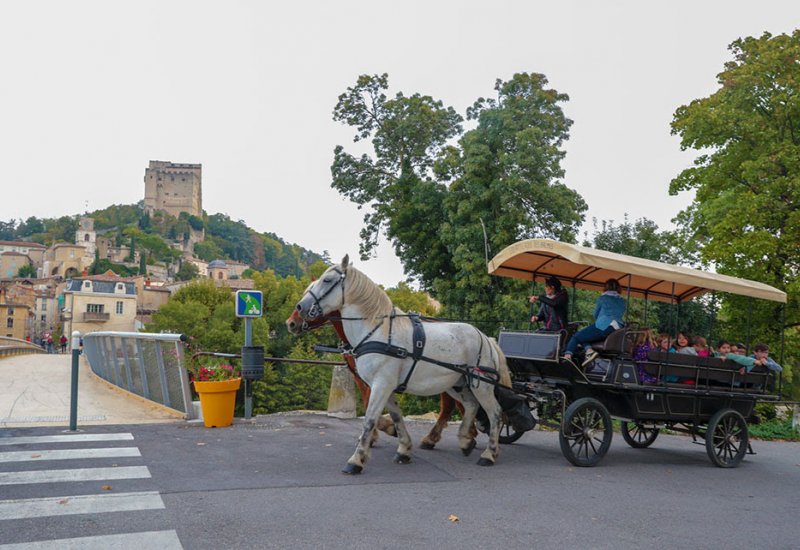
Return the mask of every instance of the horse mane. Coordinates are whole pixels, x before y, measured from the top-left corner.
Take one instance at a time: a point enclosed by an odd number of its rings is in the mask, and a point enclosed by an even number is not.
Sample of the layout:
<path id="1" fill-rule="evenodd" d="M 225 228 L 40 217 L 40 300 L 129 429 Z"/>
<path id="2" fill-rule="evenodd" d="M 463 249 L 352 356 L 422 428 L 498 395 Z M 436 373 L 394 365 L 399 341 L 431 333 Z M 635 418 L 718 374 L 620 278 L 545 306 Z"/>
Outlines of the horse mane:
<path id="1" fill-rule="evenodd" d="M 347 274 L 345 296 L 346 303 L 359 303 L 362 307 L 362 313 L 365 318 L 371 320 L 390 315 L 393 310 L 393 304 L 384 290 L 356 268 L 352 266 L 347 266 Z"/>

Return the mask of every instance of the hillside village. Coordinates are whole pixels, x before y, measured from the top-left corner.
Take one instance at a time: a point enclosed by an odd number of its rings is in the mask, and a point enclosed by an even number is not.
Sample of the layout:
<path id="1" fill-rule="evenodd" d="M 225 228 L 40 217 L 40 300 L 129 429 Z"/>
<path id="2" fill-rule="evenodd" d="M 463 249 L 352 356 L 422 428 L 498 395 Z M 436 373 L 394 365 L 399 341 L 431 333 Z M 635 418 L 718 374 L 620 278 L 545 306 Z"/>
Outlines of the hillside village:
<path id="1" fill-rule="evenodd" d="M 204 277 L 232 290 L 253 288 L 253 281 L 246 276 L 253 270 L 274 269 L 282 275 L 300 275 L 307 266 L 324 257 L 294 245 L 288 245 L 274 234 L 259 234 L 222 214 L 207 216 L 202 207 L 202 165 L 151 161 L 144 174 L 144 200 L 133 206 L 113 206 L 94 213 L 54 220 L 26 220 L 30 234 L 20 238 L 0 241 L 0 322 L 5 330 L 0 335 L 42 343 L 74 332 L 116 331 L 129 332 L 139 330 L 176 290 L 191 280 Z M 74 239 L 67 241 L 74 227 Z"/>

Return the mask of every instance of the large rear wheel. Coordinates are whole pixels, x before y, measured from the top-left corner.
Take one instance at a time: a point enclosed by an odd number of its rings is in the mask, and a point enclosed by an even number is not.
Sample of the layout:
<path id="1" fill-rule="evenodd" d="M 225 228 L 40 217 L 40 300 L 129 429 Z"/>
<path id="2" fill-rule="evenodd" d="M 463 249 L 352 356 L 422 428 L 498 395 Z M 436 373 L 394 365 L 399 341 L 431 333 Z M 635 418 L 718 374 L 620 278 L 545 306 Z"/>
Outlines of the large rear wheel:
<path id="1" fill-rule="evenodd" d="M 713 464 L 723 468 L 732 468 L 738 466 L 743 459 L 747 451 L 749 439 L 746 422 L 744 418 L 739 412 L 732 409 L 722 409 L 716 413 L 709 422 L 705 436 L 707 453 Z"/>
<path id="2" fill-rule="evenodd" d="M 571 404 L 567 409 L 564 416 L 559 434 L 559 439 L 562 452 L 567 460 L 576 466 L 583 467 L 595 466 L 607 452 L 611 443 L 613 431 L 610 415 L 604 405 L 594 398 L 581 398 Z"/>
<path id="3" fill-rule="evenodd" d="M 628 445 L 634 448 L 647 448 L 655 441 L 660 431 L 659 428 L 653 427 L 645 426 L 637 422 L 627 422 L 623 421 L 621 424 L 621 434 Z"/>

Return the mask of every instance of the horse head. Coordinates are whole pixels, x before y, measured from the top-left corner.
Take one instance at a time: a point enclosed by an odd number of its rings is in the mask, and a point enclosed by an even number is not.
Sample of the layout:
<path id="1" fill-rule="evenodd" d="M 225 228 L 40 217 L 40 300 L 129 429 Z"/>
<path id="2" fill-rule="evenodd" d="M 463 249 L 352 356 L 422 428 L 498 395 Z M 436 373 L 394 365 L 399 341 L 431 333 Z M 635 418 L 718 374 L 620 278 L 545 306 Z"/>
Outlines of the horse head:
<path id="1" fill-rule="evenodd" d="M 333 265 L 325 271 L 320 278 L 310 284 L 303 296 L 297 304 L 295 310 L 298 316 L 304 321 L 313 321 L 321 318 L 324 323 L 325 317 L 335 310 L 340 310 L 344 304 L 345 288 L 345 282 L 349 260 L 349 256 L 345 255 L 340 265 Z"/>
<path id="2" fill-rule="evenodd" d="M 342 328 L 341 321 L 337 318 L 341 316 L 339 311 L 331 311 L 331 317 L 319 316 L 315 319 L 308 321 L 302 318 L 296 308 L 286 320 L 285 323 L 290 334 L 296 335 L 300 335 L 318 328 L 322 327 L 326 322 L 330 321 L 340 338 L 345 340 L 344 334 Z"/>

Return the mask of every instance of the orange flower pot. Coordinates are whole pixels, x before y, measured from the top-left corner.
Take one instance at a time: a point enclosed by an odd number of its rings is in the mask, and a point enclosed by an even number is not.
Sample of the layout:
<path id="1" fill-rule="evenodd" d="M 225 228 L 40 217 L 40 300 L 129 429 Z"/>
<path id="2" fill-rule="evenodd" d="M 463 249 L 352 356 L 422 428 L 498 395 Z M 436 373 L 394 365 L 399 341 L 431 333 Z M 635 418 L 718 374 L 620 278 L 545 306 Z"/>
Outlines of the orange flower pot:
<path id="1" fill-rule="evenodd" d="M 199 382 L 194 380 L 195 389 L 200 399 L 205 427 L 221 427 L 230 426 L 233 422 L 236 395 L 241 383 L 241 378 L 228 380 Z"/>

